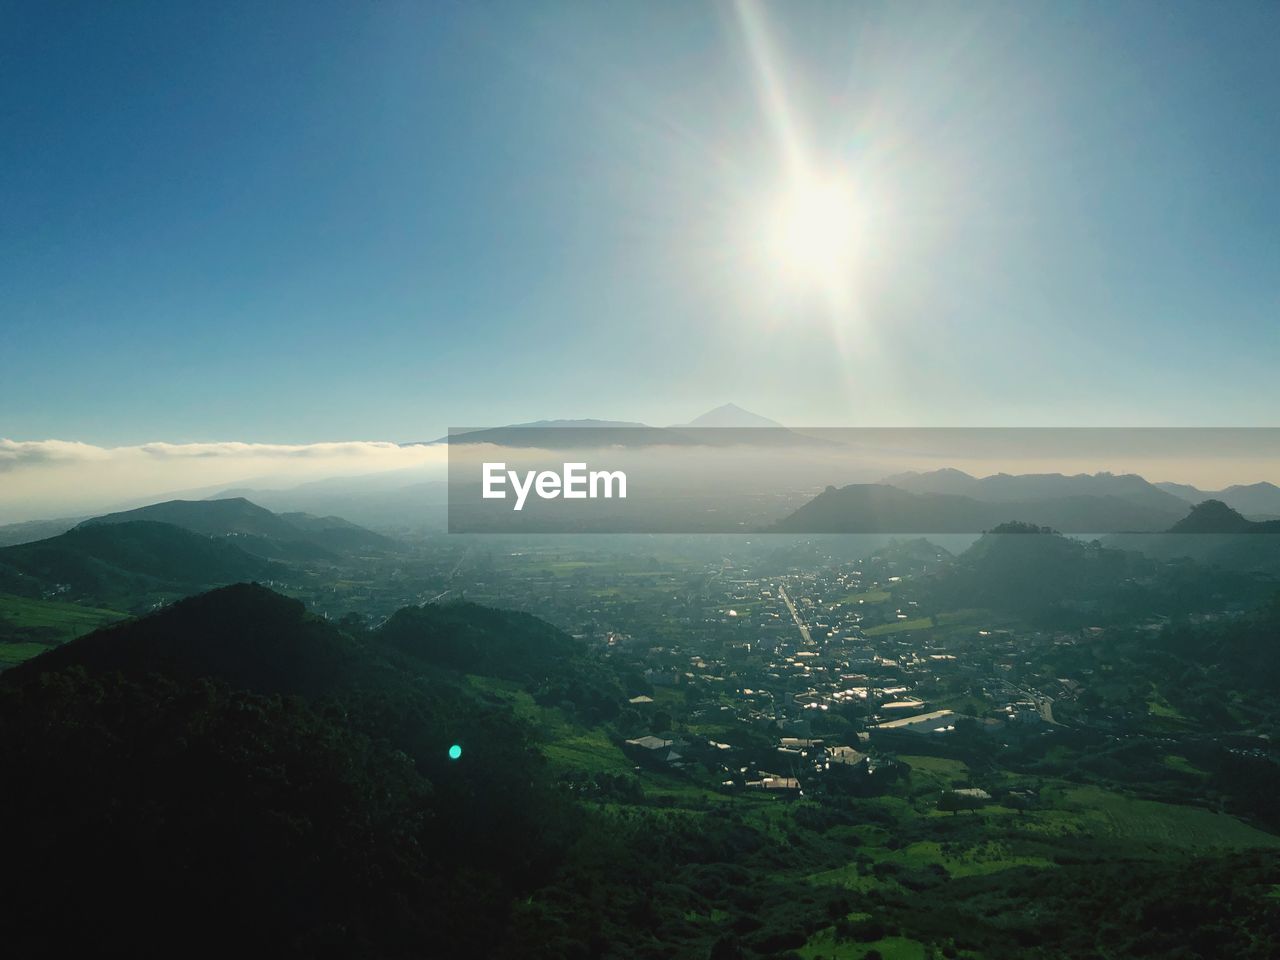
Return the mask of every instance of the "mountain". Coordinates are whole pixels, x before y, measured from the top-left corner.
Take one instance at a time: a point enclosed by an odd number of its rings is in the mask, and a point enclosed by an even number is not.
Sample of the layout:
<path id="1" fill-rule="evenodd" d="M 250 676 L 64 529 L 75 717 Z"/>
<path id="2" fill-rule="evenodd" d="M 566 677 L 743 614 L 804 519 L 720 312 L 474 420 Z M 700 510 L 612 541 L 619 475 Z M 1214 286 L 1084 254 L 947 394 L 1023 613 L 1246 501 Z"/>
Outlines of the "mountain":
<path id="1" fill-rule="evenodd" d="M 182 942 L 184 954 L 212 958 L 241 952 L 282 957 L 517 956 L 501 940 L 520 942 L 507 919 L 549 873 L 574 837 L 566 792 L 548 785 L 532 731 L 500 697 L 475 690 L 461 677 L 364 632 L 350 634 L 263 587 L 239 584 L 181 601 L 157 613 L 74 640 L 0 675 L 0 766 L 5 772 L 0 818 L 24 827 L 7 835 L 0 884 L 7 948 L 15 956 L 117 952 L 160 957 Z M 454 635 L 518 645 L 518 636 L 494 637 L 492 631 L 534 630 L 525 646 L 535 652 L 552 628 L 530 618 L 506 620 L 470 606 L 444 614 L 431 635 L 444 646 Z M 556 636 L 571 658 L 581 649 L 567 637 Z M 452 759 L 450 744 L 465 745 L 465 757 Z"/>
<path id="2" fill-rule="evenodd" d="M 586 449 L 598 447 L 707 446 L 767 445 L 772 446 L 828 446 L 832 441 L 799 434 L 772 420 L 750 412 L 730 403 L 707 412 L 690 422 L 665 428 L 650 426 L 639 422 L 592 420 L 547 420 L 457 432 L 430 443 L 467 444 L 487 444 L 515 448 Z"/>
<path id="3" fill-rule="evenodd" d="M 1024 501 L 987 501 L 968 496 L 939 493 L 914 493 L 886 484 L 855 484 L 840 488 L 830 487 L 775 525 L 774 531 L 800 533 L 974 533 L 990 529 L 1012 518 L 1047 525 L 1071 533 L 1095 533 L 1124 530 L 1147 531 L 1166 529 L 1179 515 L 1116 496 L 1065 496 Z"/>
<path id="4" fill-rule="evenodd" d="M 926 493 L 956 495 L 981 499 L 980 494 L 982 483 L 979 479 L 963 471 L 952 468 L 944 468 L 933 471 L 923 472 L 908 471 L 883 478 L 880 483 L 913 493 Z"/>
<path id="5" fill-rule="evenodd" d="M 576 445 L 590 446 L 597 441 L 596 437 L 605 438 L 613 431 L 638 431 L 634 438 L 638 442 L 648 433 L 661 430 L 639 422 L 592 419 L 549 419 L 494 427 L 463 430 L 429 441 L 402 442 L 401 446 L 426 446 L 440 444 L 472 444 L 485 443 L 513 447 L 532 447 L 540 445 L 534 441 L 548 442 L 548 437 L 558 444 L 570 447 Z"/>
<path id="6" fill-rule="evenodd" d="M 945 572 L 936 587 L 935 602 L 970 605 L 1004 611 L 1043 614 L 1080 600 L 1109 596 L 1148 563 L 1139 556 L 1066 537 L 1047 528 L 1025 523 L 1011 522 L 997 525 L 966 550 Z"/>
<path id="7" fill-rule="evenodd" d="M 337 555 L 363 551 L 382 552 L 396 548 L 395 541 L 337 517 L 316 517 L 303 513 L 278 515 L 241 497 L 210 500 L 174 500 L 93 518 L 80 524 L 80 528 L 144 520 L 170 524 L 206 537 L 231 538 L 244 551 L 264 558 L 295 561 L 334 559 Z"/>
<path id="8" fill-rule="evenodd" d="M 1001 473 L 981 478 L 974 477 L 962 471 L 948 468 L 925 473 L 908 472 L 888 477 L 881 482 L 911 492 L 961 495 L 988 502 L 1025 502 L 1072 497 L 1113 497 L 1170 515 L 1170 522 L 1183 514 L 1185 506 L 1180 497 L 1149 482 L 1137 475 L 1107 473 L 1066 475 L 1060 474 L 1037 474 L 1015 475 Z"/>
<path id="9" fill-rule="evenodd" d="M 541 679 L 556 671 L 581 652 L 581 645 L 559 630 L 529 614 L 482 607 L 470 602 L 404 608 L 396 612 L 375 632 L 379 641 L 423 661 L 451 669 L 517 680 Z"/>
<path id="10" fill-rule="evenodd" d="M 1252 521 L 1220 500 L 1210 499 L 1193 506 L 1187 515 L 1162 533 L 1148 534 L 1124 534 L 1108 537 L 1106 541 L 1109 546 L 1140 552 L 1155 559 L 1167 560 L 1185 558 L 1206 566 L 1225 570 L 1274 575 L 1280 573 L 1280 535 L 1280 520 Z"/>
<path id="11" fill-rule="evenodd" d="M 108 524 L 81 526 L 53 538 L 0 549 L 0 589 L 27 597 L 53 593 L 68 599 L 123 600 L 128 610 L 140 597 L 153 592 L 188 592 L 208 586 L 244 580 L 277 579 L 286 568 L 248 553 L 233 543 L 204 536 L 168 524 L 151 521 L 133 521 Z"/>
<path id="12" fill-rule="evenodd" d="M 1166 481 L 1161 481 L 1154 484 L 1158 488 L 1178 497 L 1190 503 L 1200 503 L 1212 495 L 1197 488 L 1193 485 Z"/>
<path id="13" fill-rule="evenodd" d="M 1207 500 L 1217 500 L 1247 517 L 1271 519 L 1280 517 L 1280 486 L 1264 481 L 1258 483 L 1243 485 L 1237 484 L 1218 491 L 1205 491 L 1190 485 L 1166 482 L 1154 484 L 1159 488 L 1193 504 L 1201 503 Z"/>
<path id="14" fill-rule="evenodd" d="M 1169 529 L 1169 534 L 1243 534 L 1280 533 L 1280 521 L 1257 522 L 1249 520 L 1220 500 L 1211 499 L 1194 506 L 1189 514 Z"/>
<path id="15" fill-rule="evenodd" d="M 394 534 L 444 527 L 448 496 L 448 483 L 423 471 L 413 470 L 354 477 L 329 478 L 280 489 L 233 488 L 219 491 L 212 499 L 241 497 L 279 514 L 309 514 L 322 517 L 339 517 L 373 531 Z"/>
<path id="16" fill-rule="evenodd" d="M 23 682 L 27 676 L 78 666 L 96 674 L 118 672 L 139 677 L 154 673 L 181 680 L 211 678 L 257 693 L 312 694 L 335 690 L 353 681 L 361 656 L 360 647 L 323 619 L 306 614 L 303 604 L 256 584 L 240 583 L 181 600 L 149 616 L 114 625 L 50 650 L 4 674 L 6 682 Z"/>
<path id="17" fill-rule="evenodd" d="M 84 517 L 29 521 L 0 525 L 0 547 L 15 545 L 53 537 L 72 529 L 86 518 Z"/>
<path id="18" fill-rule="evenodd" d="M 1264 481 L 1246 485 L 1232 485 L 1218 492 L 1217 498 L 1246 516 L 1275 518 L 1280 517 L 1280 487 L 1272 483 Z"/>
<path id="19" fill-rule="evenodd" d="M 702 428 L 764 428 L 785 429 L 781 423 L 746 410 L 732 403 L 727 403 L 702 414 L 691 421 L 677 426 Z"/>

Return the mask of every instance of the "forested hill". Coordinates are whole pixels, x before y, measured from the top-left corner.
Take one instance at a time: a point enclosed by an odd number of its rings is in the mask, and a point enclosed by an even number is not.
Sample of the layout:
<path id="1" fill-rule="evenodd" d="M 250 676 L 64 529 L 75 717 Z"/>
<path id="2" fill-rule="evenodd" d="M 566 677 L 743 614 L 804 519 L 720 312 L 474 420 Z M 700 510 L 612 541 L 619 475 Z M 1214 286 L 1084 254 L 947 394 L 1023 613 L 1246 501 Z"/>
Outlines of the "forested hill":
<path id="1" fill-rule="evenodd" d="M 248 553 L 232 542 L 212 539 L 163 522 L 133 521 L 118 524 L 80 527 L 51 538 L 0 549 L 0 590 L 26 596 L 56 593 L 69 599 L 90 599 L 106 602 L 166 591 L 182 593 L 236 581 L 278 579 L 287 568 Z"/>
<path id="2" fill-rule="evenodd" d="M 577 682 L 579 694 L 596 699 L 602 692 L 619 699 L 622 693 L 609 678 L 594 677 L 609 689 L 593 690 L 592 668 L 583 656 L 582 644 L 533 615 L 463 603 L 409 607 L 396 612 L 379 630 L 346 632 L 331 622 L 306 613 L 303 604 L 257 584 L 242 583 L 186 598 L 150 616 L 105 628 L 12 669 L 5 679 L 20 681 L 30 675 L 71 667 L 136 676 L 158 673 L 185 680 L 208 678 L 263 694 L 327 695 L 362 685 L 373 688 L 404 683 L 404 677 L 430 674 L 440 679 L 456 673 L 490 676 L 527 684 L 534 693 L 556 687 L 572 700 L 571 682 Z"/>
<path id="3" fill-rule="evenodd" d="M 269 694 L 330 694 L 357 681 L 376 662 L 367 655 L 365 645 L 322 619 L 306 614 L 303 604 L 255 584 L 240 583 L 184 599 L 150 616 L 111 626 L 51 650 L 5 673 L 4 681 L 20 683 L 37 674 L 78 666 L 93 673 L 118 673 L 136 678 L 158 673 L 175 680 L 213 679 L 238 688 Z"/>
<path id="4" fill-rule="evenodd" d="M 1135 551 L 1065 536 L 1050 528 L 1011 521 L 992 528 L 925 585 L 931 603 L 940 609 L 980 607 L 1028 618 L 1042 625 L 1080 625 L 1139 615 L 1175 616 L 1205 611 L 1227 602 L 1248 608 L 1270 592 L 1271 582 L 1177 560 L 1155 560 Z"/>
<path id="5" fill-rule="evenodd" d="M 527 727 L 500 701 L 476 695 L 456 667 L 482 672 L 498 660 L 435 653 L 489 647 L 521 652 L 517 661 L 544 686 L 577 670 L 582 646 L 538 620 L 467 605 L 401 616 L 387 634 L 346 631 L 261 586 L 240 584 L 183 600 L 154 615 L 98 631 L 0 675 L 0 765 L 11 788 L 0 792 L 0 819 L 23 827 L 7 835 L 0 898 L 5 944 L 14 956 L 109 948 L 144 957 L 179 949 L 187 955 L 360 956 L 493 955 L 508 934 L 506 919 L 514 898 L 546 878 L 566 845 L 574 817 L 547 781 Z"/>
<path id="6" fill-rule="evenodd" d="M 395 549 L 395 541 L 338 517 L 318 517 L 303 513 L 274 513 L 242 497 L 230 497 L 212 500 L 173 500 L 89 519 L 80 524 L 80 528 L 136 522 L 142 520 L 167 523 L 206 537 L 229 538 L 247 552 L 270 559 L 297 561 L 331 559 L 343 554 L 370 552 L 377 553 Z"/>
<path id="7" fill-rule="evenodd" d="M 1251 521 L 1222 501 L 1211 499 L 1194 506 L 1189 514 L 1168 530 L 1172 534 L 1234 534 L 1280 533 L 1280 520 L 1262 521 Z"/>

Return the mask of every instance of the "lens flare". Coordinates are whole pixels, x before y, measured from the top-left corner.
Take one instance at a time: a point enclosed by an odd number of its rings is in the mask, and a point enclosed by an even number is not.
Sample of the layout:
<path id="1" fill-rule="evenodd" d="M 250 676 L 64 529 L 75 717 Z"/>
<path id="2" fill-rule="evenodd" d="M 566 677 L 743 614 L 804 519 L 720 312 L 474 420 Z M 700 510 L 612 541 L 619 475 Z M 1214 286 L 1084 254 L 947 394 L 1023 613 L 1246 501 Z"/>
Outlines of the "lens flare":
<path id="1" fill-rule="evenodd" d="M 787 279 L 809 286 L 817 285 L 828 291 L 839 290 L 848 277 L 854 265 L 856 208 L 852 189 L 838 178 L 803 175 L 796 177 L 778 199 L 765 227 L 768 232 L 765 247 L 769 258 Z"/>

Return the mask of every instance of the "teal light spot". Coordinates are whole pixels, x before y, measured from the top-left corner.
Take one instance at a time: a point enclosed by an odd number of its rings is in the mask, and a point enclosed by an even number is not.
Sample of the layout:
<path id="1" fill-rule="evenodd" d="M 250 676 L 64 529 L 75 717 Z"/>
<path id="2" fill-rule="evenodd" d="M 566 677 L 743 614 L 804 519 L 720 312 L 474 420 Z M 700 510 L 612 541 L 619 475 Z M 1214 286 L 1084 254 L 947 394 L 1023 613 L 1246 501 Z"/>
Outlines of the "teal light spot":
<path id="1" fill-rule="evenodd" d="M 458 760 L 462 754 L 462 747 L 458 744 L 453 744 L 448 751 L 448 755 L 451 760 Z"/>

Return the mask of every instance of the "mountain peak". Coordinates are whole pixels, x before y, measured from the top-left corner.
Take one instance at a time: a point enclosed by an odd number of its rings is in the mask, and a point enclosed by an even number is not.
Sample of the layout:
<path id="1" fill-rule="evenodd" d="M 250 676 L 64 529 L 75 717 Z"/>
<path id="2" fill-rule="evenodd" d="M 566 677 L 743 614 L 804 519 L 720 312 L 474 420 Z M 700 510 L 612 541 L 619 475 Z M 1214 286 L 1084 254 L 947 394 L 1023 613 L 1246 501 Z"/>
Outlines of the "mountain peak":
<path id="1" fill-rule="evenodd" d="M 784 426 L 775 420 L 753 413 L 731 402 L 722 405 L 704 413 L 683 426 L 693 427 L 722 428 L 759 427 L 778 429 Z"/>
<path id="2" fill-rule="evenodd" d="M 1177 522 L 1169 531 L 1173 533 L 1232 533 L 1247 532 L 1256 526 L 1239 513 L 1220 500 L 1208 499 L 1192 507 L 1188 515 Z"/>

